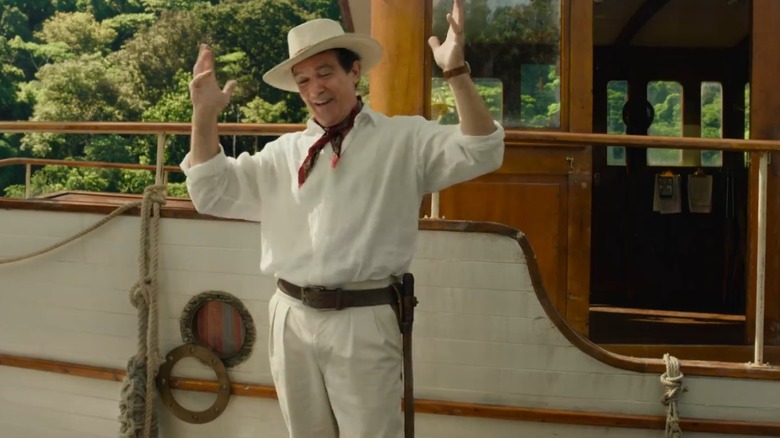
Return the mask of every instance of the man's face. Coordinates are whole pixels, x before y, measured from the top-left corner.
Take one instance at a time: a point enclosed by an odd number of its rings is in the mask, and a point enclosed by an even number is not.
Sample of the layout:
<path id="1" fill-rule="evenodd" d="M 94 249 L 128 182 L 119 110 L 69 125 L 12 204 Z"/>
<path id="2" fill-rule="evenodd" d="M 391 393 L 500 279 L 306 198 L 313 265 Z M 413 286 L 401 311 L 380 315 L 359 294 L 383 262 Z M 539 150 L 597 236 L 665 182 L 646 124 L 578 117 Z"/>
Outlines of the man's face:
<path id="1" fill-rule="evenodd" d="M 347 118 L 351 110 L 357 103 L 355 88 L 359 77 L 360 69 L 359 61 L 355 62 L 349 72 L 345 72 L 340 65 L 335 51 L 331 50 L 313 56 L 293 66 L 292 72 L 302 98 L 317 122 L 326 127 L 334 126 Z"/>

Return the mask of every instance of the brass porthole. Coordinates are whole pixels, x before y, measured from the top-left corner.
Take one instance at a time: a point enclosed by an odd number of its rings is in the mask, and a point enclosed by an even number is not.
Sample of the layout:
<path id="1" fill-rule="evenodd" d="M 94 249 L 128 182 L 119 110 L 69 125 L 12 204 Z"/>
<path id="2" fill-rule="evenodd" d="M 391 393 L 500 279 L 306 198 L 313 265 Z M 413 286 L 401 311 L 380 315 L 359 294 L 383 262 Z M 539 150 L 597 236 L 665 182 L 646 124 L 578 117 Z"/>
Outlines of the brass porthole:
<path id="1" fill-rule="evenodd" d="M 166 355 L 166 362 L 160 366 L 157 378 L 157 385 L 162 402 L 178 418 L 189 423 L 202 424 L 212 421 L 221 415 L 227 407 L 230 396 L 230 383 L 226 368 L 217 356 L 207 348 L 199 345 L 185 344 L 174 349 Z M 217 377 L 217 398 L 210 408 L 200 411 L 192 411 L 185 408 L 173 397 L 171 384 L 172 380 L 171 374 L 176 362 L 189 357 L 194 358 L 212 369 Z"/>
<path id="2" fill-rule="evenodd" d="M 183 310 L 180 324 L 182 339 L 185 344 L 195 344 L 204 346 L 213 352 L 229 368 L 237 365 L 245 361 L 251 356 L 256 338 L 256 330 L 252 317 L 242 302 L 237 298 L 229 293 L 218 291 L 209 291 L 198 294 L 189 301 Z"/>

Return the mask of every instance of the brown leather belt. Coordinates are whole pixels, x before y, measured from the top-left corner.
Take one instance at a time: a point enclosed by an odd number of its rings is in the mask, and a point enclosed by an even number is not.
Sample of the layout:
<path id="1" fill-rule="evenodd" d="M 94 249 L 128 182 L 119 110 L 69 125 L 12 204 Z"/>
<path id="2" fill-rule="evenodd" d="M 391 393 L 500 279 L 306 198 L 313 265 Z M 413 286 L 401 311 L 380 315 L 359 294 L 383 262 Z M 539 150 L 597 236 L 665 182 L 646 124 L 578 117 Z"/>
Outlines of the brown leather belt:
<path id="1" fill-rule="evenodd" d="M 333 309 L 338 310 L 349 307 L 356 307 L 389 304 L 398 304 L 400 298 L 393 284 L 382 288 L 357 290 L 331 289 L 318 286 L 309 286 L 301 287 L 280 278 L 277 283 L 280 290 L 292 297 L 298 299 L 306 306 L 318 309 Z"/>

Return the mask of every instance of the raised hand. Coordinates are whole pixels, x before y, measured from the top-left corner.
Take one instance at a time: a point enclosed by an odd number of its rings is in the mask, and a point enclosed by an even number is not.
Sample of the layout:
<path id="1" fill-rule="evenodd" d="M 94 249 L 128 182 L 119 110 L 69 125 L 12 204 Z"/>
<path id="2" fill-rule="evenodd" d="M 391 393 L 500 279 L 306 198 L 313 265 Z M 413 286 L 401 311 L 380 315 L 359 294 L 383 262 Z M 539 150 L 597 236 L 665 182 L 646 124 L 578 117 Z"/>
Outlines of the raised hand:
<path id="1" fill-rule="evenodd" d="M 201 44 L 199 51 L 198 58 L 193 69 L 193 79 L 189 85 L 191 100 L 193 104 L 193 110 L 195 114 L 209 117 L 218 115 L 228 104 L 236 84 L 233 80 L 228 81 L 221 90 L 216 80 L 214 55 L 210 47 L 206 44 Z"/>
<path id="2" fill-rule="evenodd" d="M 447 14 L 446 18 L 450 26 L 449 27 L 446 38 L 443 45 L 436 36 L 429 37 L 428 42 L 432 50 L 434 59 L 438 66 L 443 70 L 449 70 L 464 65 L 464 53 L 465 40 L 464 31 L 464 23 L 465 25 L 463 6 L 463 0 L 453 0 L 453 7 L 452 12 Z"/>

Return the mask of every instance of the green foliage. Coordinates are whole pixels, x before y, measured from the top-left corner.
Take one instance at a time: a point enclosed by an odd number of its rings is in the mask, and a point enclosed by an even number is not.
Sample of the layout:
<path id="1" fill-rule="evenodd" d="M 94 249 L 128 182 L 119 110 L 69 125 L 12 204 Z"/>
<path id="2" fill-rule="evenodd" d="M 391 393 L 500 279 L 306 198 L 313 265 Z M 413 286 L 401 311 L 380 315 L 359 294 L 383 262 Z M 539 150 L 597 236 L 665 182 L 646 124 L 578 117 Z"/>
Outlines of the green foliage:
<path id="1" fill-rule="evenodd" d="M 441 124 L 456 124 L 459 122 L 454 97 L 448 84 L 442 78 L 434 78 L 432 90 L 432 111 Z M 492 80 L 477 80 L 475 84 L 479 94 L 485 101 L 489 110 L 495 119 L 500 120 L 502 108 L 503 90 L 500 82 Z"/>
<path id="2" fill-rule="evenodd" d="M 17 7 L 13 6 L 3 9 L 0 13 L 0 36 L 7 38 L 13 38 L 15 35 L 25 40 L 30 40 L 32 37 L 32 33 L 29 27 L 27 15 Z"/>
<path id="3" fill-rule="evenodd" d="M 26 53 L 25 60 L 23 67 L 30 63 L 35 71 L 46 65 L 75 58 L 65 42 L 44 43 L 28 42 L 23 40 L 18 36 L 8 42 L 10 47 L 19 52 Z"/>
<path id="4" fill-rule="evenodd" d="M 648 135 L 661 136 L 682 136 L 682 87 L 678 82 L 660 81 L 649 82 L 647 91 L 648 101 L 653 105 L 655 112 L 655 118 L 652 124 L 648 130 Z"/>
<path id="5" fill-rule="evenodd" d="M 36 33 L 36 37 L 46 43 L 62 43 L 76 55 L 96 53 L 107 54 L 110 50 L 110 45 L 118 34 L 108 26 L 97 22 L 91 14 L 82 12 L 67 13 L 59 12 L 44 23 L 42 31 Z"/>
<path id="6" fill-rule="evenodd" d="M 25 197 L 25 189 L 23 184 L 16 184 L 5 187 L 4 192 L 4 196 L 10 198 L 20 198 L 20 199 Z"/>
<path id="7" fill-rule="evenodd" d="M 163 94 L 161 98 L 151 107 L 144 111 L 141 121 L 152 122 L 187 122 L 191 120 L 192 114 L 192 105 L 189 99 L 189 92 L 188 85 L 192 75 L 184 71 L 179 71 L 174 76 L 175 85 Z M 189 137 L 175 136 L 170 139 L 166 145 L 165 164 L 178 164 L 186 154 L 189 149 Z M 150 139 L 139 155 L 145 163 L 156 163 L 156 139 Z"/>
<path id="8" fill-rule="evenodd" d="M 4 187 L 18 181 L 21 176 L 20 169 L 16 169 L 12 167 L 4 167 L 0 169 L 0 187 Z M 3 138 L 0 138 L 0 160 L 11 158 L 17 156 L 17 150 Z"/>
<path id="9" fill-rule="evenodd" d="M 141 194 L 146 187 L 155 183 L 155 176 L 153 172 L 144 170 L 121 170 L 121 176 L 118 185 L 119 191 L 123 193 L 130 193 Z"/>
<path id="10" fill-rule="evenodd" d="M 341 13 L 339 3 L 333 0 L 293 0 L 293 4 L 294 4 L 309 14 L 311 18 L 329 18 L 337 21 L 341 21 Z"/>
<path id="11" fill-rule="evenodd" d="M 192 10 L 201 1 L 197 0 L 141 0 L 145 10 L 148 12 L 160 13 L 165 11 L 188 10 Z"/>
<path id="12" fill-rule="evenodd" d="M 83 12 L 87 12 L 93 15 L 98 22 L 124 13 L 137 13 L 144 12 L 144 7 L 140 0 L 76 0 L 76 10 Z"/>
<path id="13" fill-rule="evenodd" d="M 38 72 L 38 85 L 39 89 L 36 93 L 37 100 L 32 119 L 42 121 L 120 121 L 139 117 L 141 103 L 127 86 L 128 82 L 126 72 L 111 64 L 98 54 L 84 55 L 75 60 L 46 65 Z M 69 135 L 67 142 L 62 135 L 36 133 L 25 136 L 22 142 L 23 148 L 30 150 L 36 155 L 61 158 L 82 156 L 85 143 L 84 136 Z"/>
<path id="14" fill-rule="evenodd" d="M 116 37 L 111 45 L 111 51 L 118 51 L 126 41 L 133 37 L 139 31 L 154 24 L 157 18 L 153 13 L 127 13 L 118 15 L 102 21 L 101 24 L 111 29 L 116 33 Z"/>
<path id="15" fill-rule="evenodd" d="M 509 5 L 502 5 L 490 0 L 468 0 L 464 2 L 466 22 L 466 54 L 475 78 L 496 78 L 503 84 L 503 122 L 506 127 L 556 127 L 560 125 L 559 115 L 560 99 L 560 80 L 557 69 L 560 59 L 560 0 L 530 0 Z M 434 12 L 433 34 L 443 40 L 449 26 L 445 19 L 452 6 L 452 1 L 440 1 L 436 6 Z M 440 74 L 437 65 L 433 74 Z"/>
<path id="16" fill-rule="evenodd" d="M 34 114 L 34 120 L 109 121 L 136 120 L 140 114 L 142 103 L 128 86 L 128 76 L 126 71 L 97 54 L 81 55 L 78 59 L 47 65 L 40 69 L 37 76 L 40 88 Z"/>
<path id="17" fill-rule="evenodd" d="M 612 134 L 625 134 L 627 129 L 622 117 L 622 110 L 627 100 L 628 92 L 628 85 L 627 81 L 610 81 L 607 87 L 607 106 L 608 110 L 607 121 L 607 133 Z"/>
<path id="18" fill-rule="evenodd" d="M 298 95 L 278 90 L 267 85 L 262 80 L 262 75 L 279 62 L 288 57 L 286 35 L 291 28 L 304 22 L 308 14 L 287 0 L 258 0 L 244 3 L 223 3 L 202 8 L 199 15 L 200 25 L 206 35 L 210 36 L 215 52 L 218 56 L 241 51 L 245 55 L 236 59 L 234 65 L 219 66 L 218 77 L 221 83 L 230 78 L 236 79 L 239 85 L 233 96 L 233 102 L 242 107 L 257 96 L 268 102 L 285 102 L 286 110 L 280 122 L 302 122 L 307 118 L 305 107 Z M 228 68 L 231 73 L 239 69 L 243 74 L 237 77 L 227 76 L 224 68 Z"/>
<path id="19" fill-rule="evenodd" d="M 53 14 L 55 10 L 51 0 L 0 0 L 0 11 L 16 8 L 22 12 L 27 18 L 29 29 L 35 29 L 47 18 Z"/>
<path id="20" fill-rule="evenodd" d="M 169 183 L 167 187 L 167 195 L 170 197 L 189 198 L 189 194 L 186 187 L 186 183 L 180 182 L 178 183 Z"/>
<path id="21" fill-rule="evenodd" d="M 73 190 L 94 191 L 99 192 L 108 190 L 110 185 L 109 178 L 113 176 L 113 171 L 100 169 L 78 168 L 74 168 L 63 166 L 45 166 L 32 174 L 30 188 L 31 196 L 40 196 L 45 194 L 67 190 Z"/>
<path id="22" fill-rule="evenodd" d="M 5 37 L 0 37 L 0 119 L 5 120 L 12 120 L 18 118 L 22 115 L 21 112 L 27 108 L 18 105 L 17 92 L 17 86 L 24 78 L 24 74 L 22 70 L 12 64 L 13 52 Z"/>
<path id="23" fill-rule="evenodd" d="M 286 113 L 286 103 L 282 101 L 272 104 L 258 97 L 257 97 L 240 108 L 244 121 L 250 123 L 273 123 L 282 118 L 282 114 Z"/>
<path id="24" fill-rule="evenodd" d="M 559 126 L 560 94 L 560 78 L 557 73 L 554 65 L 524 65 L 521 69 L 521 95 L 520 126 L 528 127 L 551 128 Z"/>
<path id="25" fill-rule="evenodd" d="M 720 84 L 714 83 L 704 83 L 702 87 L 701 102 L 702 106 L 701 113 L 701 136 L 705 138 L 718 138 L 722 137 L 722 117 L 721 88 Z"/>
<path id="26" fill-rule="evenodd" d="M 160 99 L 164 93 L 177 85 L 177 73 L 181 71 L 190 71 L 196 60 L 198 45 L 202 38 L 195 26 L 195 17 L 191 12 L 179 11 L 164 14 L 153 25 L 140 31 L 121 50 L 113 53 L 108 58 L 128 73 L 130 82 L 135 94 L 145 102 L 154 102 Z"/>

